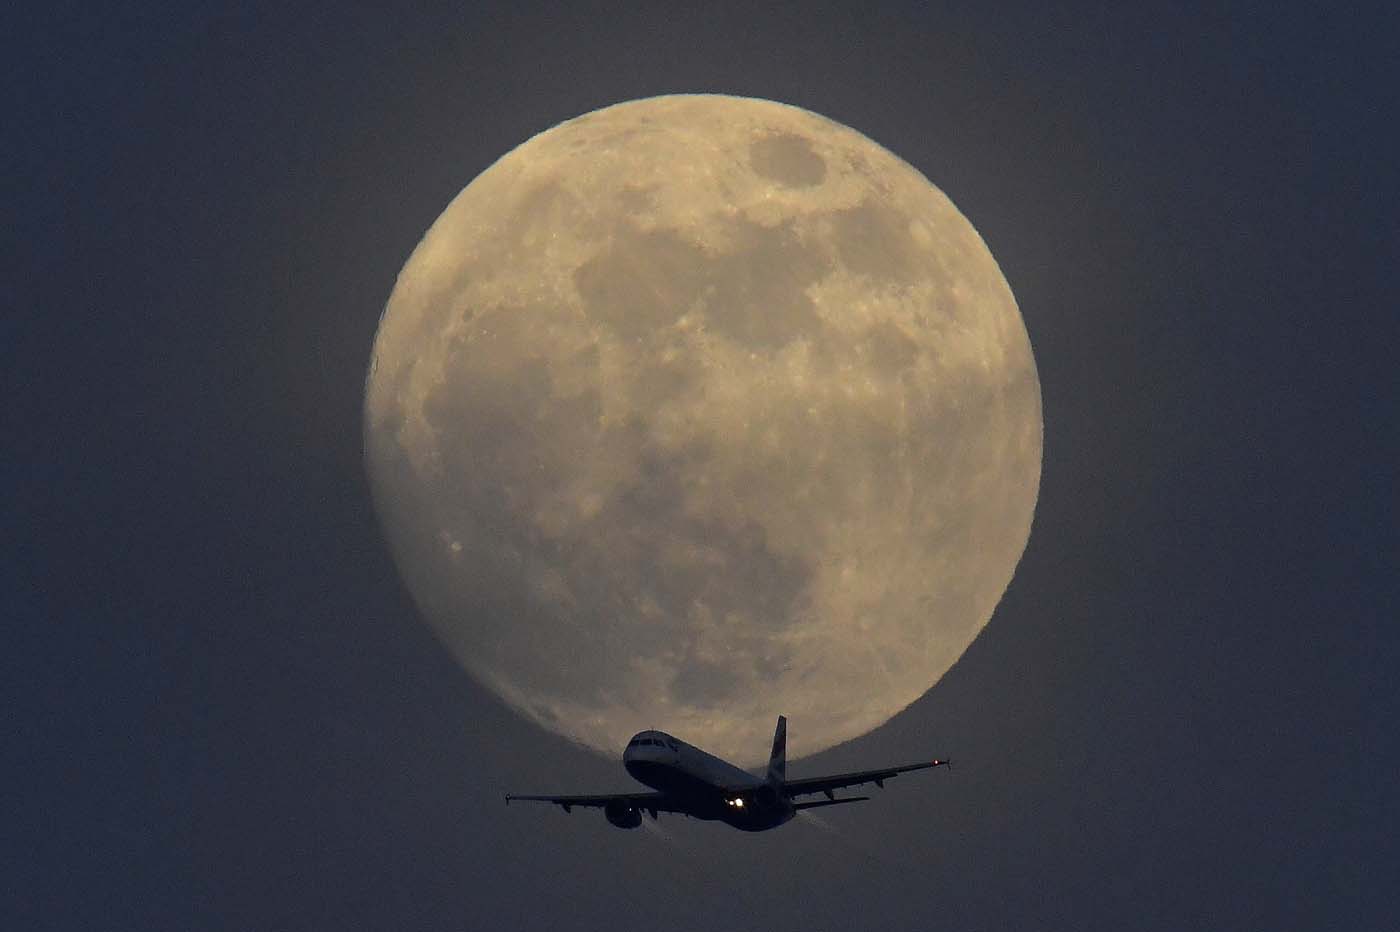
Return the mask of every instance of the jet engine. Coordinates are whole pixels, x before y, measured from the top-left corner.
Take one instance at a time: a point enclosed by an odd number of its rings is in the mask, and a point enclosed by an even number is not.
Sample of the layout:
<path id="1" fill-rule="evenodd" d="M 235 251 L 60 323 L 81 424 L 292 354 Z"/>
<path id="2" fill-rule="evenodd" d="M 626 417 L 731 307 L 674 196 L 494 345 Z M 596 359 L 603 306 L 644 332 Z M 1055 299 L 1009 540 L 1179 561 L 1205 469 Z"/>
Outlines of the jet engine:
<path id="1" fill-rule="evenodd" d="M 607 820 L 611 825 L 621 828 L 630 829 L 640 826 L 642 819 L 642 814 L 640 809 L 621 800 L 614 800 L 607 803 L 604 807 L 604 813 Z"/>

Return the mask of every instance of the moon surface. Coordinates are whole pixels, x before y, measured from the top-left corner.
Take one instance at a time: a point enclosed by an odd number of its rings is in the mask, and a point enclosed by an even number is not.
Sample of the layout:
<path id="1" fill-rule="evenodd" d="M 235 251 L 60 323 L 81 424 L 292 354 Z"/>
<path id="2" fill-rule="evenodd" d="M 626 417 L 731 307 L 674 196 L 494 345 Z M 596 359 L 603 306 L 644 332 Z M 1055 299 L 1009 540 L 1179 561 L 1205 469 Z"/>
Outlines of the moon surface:
<path id="1" fill-rule="evenodd" d="M 807 111 L 765 100 L 686 94 L 626 102 L 567 121 L 521 144 L 472 181 L 436 220 L 403 269 L 379 325 L 365 394 L 365 449 L 375 502 L 401 575 L 437 635 L 473 676 L 538 724 L 610 755 L 641 728 L 661 727 L 737 762 L 765 760 L 775 715 L 791 717 L 794 752 L 808 755 L 871 730 L 917 699 L 950 668 L 989 620 L 1026 545 L 1037 496 L 1042 446 L 1040 389 L 1026 329 L 1007 283 L 975 228 L 921 173 L 856 131 Z"/>

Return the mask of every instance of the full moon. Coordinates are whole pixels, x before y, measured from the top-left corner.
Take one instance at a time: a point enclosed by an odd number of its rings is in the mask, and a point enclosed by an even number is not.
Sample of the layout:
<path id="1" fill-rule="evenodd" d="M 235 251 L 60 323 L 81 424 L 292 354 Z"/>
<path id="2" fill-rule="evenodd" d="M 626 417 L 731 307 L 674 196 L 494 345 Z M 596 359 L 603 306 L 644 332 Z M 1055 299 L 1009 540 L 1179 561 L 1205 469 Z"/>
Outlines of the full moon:
<path id="1" fill-rule="evenodd" d="M 1042 426 L 1039 383 L 1023 319 L 997 263 L 969 221 L 917 170 L 856 131 L 805 110 L 765 100 L 686 94 L 621 103 L 565 122 L 518 146 L 472 180 L 433 224 L 399 275 L 376 336 L 365 399 L 366 458 L 376 505 L 399 570 L 423 615 L 467 672 L 537 724 L 611 755 L 641 728 L 660 727 L 736 762 L 765 760 L 776 714 L 790 716 L 793 752 L 809 755 L 873 729 L 920 697 L 952 666 L 992 616 L 1027 542 L 1041 474 Z"/>

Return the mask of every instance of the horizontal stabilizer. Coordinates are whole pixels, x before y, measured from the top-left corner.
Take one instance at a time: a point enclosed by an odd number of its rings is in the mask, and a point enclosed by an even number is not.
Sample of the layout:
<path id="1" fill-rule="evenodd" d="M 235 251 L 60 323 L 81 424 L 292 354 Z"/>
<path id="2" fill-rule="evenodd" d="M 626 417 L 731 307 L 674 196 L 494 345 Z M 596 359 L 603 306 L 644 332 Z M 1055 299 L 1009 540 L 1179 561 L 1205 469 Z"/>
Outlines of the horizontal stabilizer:
<path id="1" fill-rule="evenodd" d="M 867 800 L 871 798 L 867 796 L 860 796 L 826 800 L 793 803 L 794 810 L 802 810 L 856 802 Z"/>

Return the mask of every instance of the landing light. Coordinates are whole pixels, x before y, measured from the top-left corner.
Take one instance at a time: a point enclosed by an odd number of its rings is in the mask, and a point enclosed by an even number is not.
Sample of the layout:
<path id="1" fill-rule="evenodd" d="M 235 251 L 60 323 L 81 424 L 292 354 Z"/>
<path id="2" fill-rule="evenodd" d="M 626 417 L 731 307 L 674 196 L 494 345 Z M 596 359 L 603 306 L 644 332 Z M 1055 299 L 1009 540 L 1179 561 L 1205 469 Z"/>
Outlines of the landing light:
<path id="1" fill-rule="evenodd" d="M 736 808 L 743 808 L 744 804 L 744 800 L 741 798 L 732 798 L 726 800 L 726 803 Z"/>

